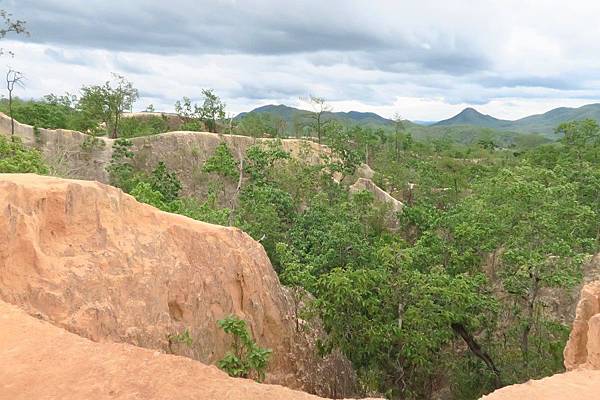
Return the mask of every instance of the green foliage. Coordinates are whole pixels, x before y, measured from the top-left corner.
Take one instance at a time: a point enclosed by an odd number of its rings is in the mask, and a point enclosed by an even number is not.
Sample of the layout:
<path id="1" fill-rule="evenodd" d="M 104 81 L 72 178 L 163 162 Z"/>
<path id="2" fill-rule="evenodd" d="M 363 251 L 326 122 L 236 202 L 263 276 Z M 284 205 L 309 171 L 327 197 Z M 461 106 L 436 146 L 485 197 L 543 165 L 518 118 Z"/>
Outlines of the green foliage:
<path id="1" fill-rule="evenodd" d="M 137 200 L 143 203 L 149 204 L 157 208 L 165 211 L 169 211 L 168 203 L 166 201 L 162 193 L 154 189 L 153 188 L 151 183 L 142 181 L 138 181 L 132 189 L 130 193 Z"/>
<path id="2" fill-rule="evenodd" d="M 111 185 L 121 188 L 128 193 L 134 188 L 137 183 L 136 176 L 132 163 L 132 161 L 134 154 L 131 150 L 133 144 L 129 139 L 119 138 L 113 142 L 113 151 L 110 164 L 107 168 L 109 175 Z"/>
<path id="3" fill-rule="evenodd" d="M 507 148 L 502 138 L 480 135 L 470 146 L 448 140 L 414 141 L 408 129 L 391 134 L 375 129 L 345 127 L 332 122 L 322 132 L 333 153 L 329 160 L 317 166 L 292 157 L 279 146 L 251 146 L 245 154 L 242 186 L 238 198 L 227 199 L 231 209 L 222 207 L 214 190 L 202 199 L 181 197 L 175 176 L 163 163 L 150 175 L 124 167 L 133 196 L 165 210 L 220 224 L 234 223 L 263 244 L 283 283 L 294 287 L 293 293 L 311 293 L 302 302 L 304 318 L 319 317 L 329 335 L 318 344 L 322 354 L 339 348 L 353 363 L 365 392 L 386 394 L 389 398 L 429 398 L 441 381 L 447 384 L 454 398 L 475 399 L 501 385 L 515 383 L 562 371 L 562 350 L 569 329 L 545 305 L 544 292 L 568 290 L 581 280 L 581 262 L 600 247 L 600 171 L 594 125 L 582 122 L 563 127 L 564 141 L 526 149 Z M 232 317 L 221 325 L 235 336 L 233 348 L 220 362 L 220 366 L 234 376 L 264 377 L 252 367 L 266 365 L 267 349 L 252 354 L 251 339 L 244 323 Z M 333 182 L 331 171 L 350 176 L 365 159 L 377 172 L 376 183 L 406 203 L 397 224 L 390 224 L 389 210 L 366 191 L 350 194 L 345 183 Z M 239 164 L 223 142 L 201 168 L 214 182 L 232 181 L 239 176 Z M 130 165 L 129 145 L 112 154 L 117 165 Z"/>
<path id="4" fill-rule="evenodd" d="M 329 165 L 330 169 L 334 172 L 338 172 L 342 175 L 342 179 L 346 176 L 353 175 L 365 156 L 361 155 L 359 151 L 354 148 L 352 138 L 360 136 L 366 131 L 359 127 L 354 127 L 352 131 L 343 128 L 339 123 L 332 121 L 325 130 L 329 145 L 332 150 L 333 158 Z"/>
<path id="5" fill-rule="evenodd" d="M 217 122 L 225 117 L 225 110 L 226 104 L 216 95 L 212 89 L 202 89 L 202 93 L 203 101 L 201 105 L 193 104 L 190 98 L 184 97 L 182 102 L 178 100 L 175 104 L 175 112 L 184 120 L 184 124 L 180 129 L 187 130 L 194 130 L 199 131 L 204 130 L 204 125 L 211 132 L 217 132 Z"/>
<path id="6" fill-rule="evenodd" d="M 81 90 L 81 96 L 77 105 L 87 120 L 96 122 L 95 127 L 100 123 L 106 124 L 106 129 L 112 138 L 117 138 L 119 132 L 121 119 L 123 112 L 131 109 L 133 104 L 139 96 L 137 89 L 134 88 L 131 82 L 128 81 L 122 76 L 113 73 L 113 81 L 107 81 L 102 85 L 83 86 Z"/>
<path id="7" fill-rule="evenodd" d="M 81 145 L 81 149 L 85 152 L 92 152 L 97 149 L 101 149 L 105 146 L 105 142 L 97 137 L 93 135 L 87 135 Z"/>
<path id="8" fill-rule="evenodd" d="M 287 193 L 278 188 L 271 185 L 250 184 L 243 189 L 240 196 L 236 225 L 240 227 L 255 239 L 260 241 L 276 266 L 277 262 L 275 252 L 275 245 L 280 241 L 284 240 L 289 222 L 289 217 L 293 212 L 293 204 L 291 196 Z"/>
<path id="9" fill-rule="evenodd" d="M 13 99 L 12 109 L 14 118 L 19 122 L 37 127 L 51 129 L 69 129 L 73 130 L 86 131 L 91 128 L 91 123 L 85 120 L 81 112 L 76 109 L 77 101 L 76 97 L 71 95 L 60 96 L 48 95 L 40 100 L 23 100 L 16 98 Z M 0 101 L 0 111 L 8 115 L 8 100 L 4 99 Z"/>
<path id="10" fill-rule="evenodd" d="M 174 172 L 169 171 L 163 161 L 160 161 L 157 166 L 152 172 L 149 178 L 149 182 L 152 189 L 157 192 L 160 193 L 165 201 L 170 202 L 178 198 L 182 187 L 181 183 Z"/>
<path id="11" fill-rule="evenodd" d="M 41 140 L 42 141 L 40 128 L 36 126 L 33 126 L 33 131 L 34 137 L 36 144 L 41 144 Z"/>
<path id="12" fill-rule="evenodd" d="M 268 175 L 271 168 L 274 167 L 275 163 L 281 160 L 285 160 L 290 158 L 290 154 L 284 151 L 279 143 L 272 143 L 274 144 L 262 147 L 258 145 L 254 145 L 248 148 L 245 158 L 246 162 L 244 168 L 245 172 L 250 175 L 251 180 L 256 183 L 263 184 L 269 180 Z"/>
<path id="13" fill-rule="evenodd" d="M 33 149 L 29 149 L 24 146 L 18 137 L 14 137 L 12 140 L 0 135 L 0 173 L 26 173 L 47 174 L 48 170 L 39 151 Z"/>
<path id="14" fill-rule="evenodd" d="M 237 163 L 230 151 L 229 148 L 225 142 L 221 142 L 215 149 L 215 151 L 206 161 L 202 168 L 203 171 L 207 173 L 215 173 L 226 178 L 234 178 L 238 176 L 238 168 Z"/>
<path id="15" fill-rule="evenodd" d="M 168 130 L 167 117 L 164 115 L 161 117 L 154 115 L 145 115 L 140 117 L 130 117 L 124 118 L 120 121 L 119 132 L 119 136 L 125 138 L 129 138 L 152 135 L 163 133 Z"/>
<path id="16" fill-rule="evenodd" d="M 247 113 L 241 120 L 238 126 L 238 131 L 243 134 L 257 138 L 258 137 L 262 137 L 266 135 L 274 137 L 277 136 L 277 124 L 274 117 L 270 114 L 266 113 Z"/>
<path id="17" fill-rule="evenodd" d="M 218 205 L 216 195 L 212 193 L 203 201 L 197 200 L 196 198 L 188 197 L 181 198 L 168 205 L 166 211 L 184 215 L 197 220 L 225 226 L 229 224 L 229 218 L 231 211 L 229 208 L 221 207 Z"/>
<path id="18" fill-rule="evenodd" d="M 187 327 L 184 331 L 177 334 L 172 334 L 168 336 L 168 339 L 169 343 L 178 343 L 183 344 L 188 347 L 192 347 L 193 343 L 193 339 L 188 328 Z"/>
<path id="19" fill-rule="evenodd" d="M 563 123 L 558 126 L 555 133 L 562 135 L 562 142 L 569 146 L 580 147 L 584 147 L 589 144 L 592 145 L 596 145 L 600 143 L 600 127 L 596 121 L 591 119 L 587 119 L 582 121 L 575 121 Z"/>
<path id="20" fill-rule="evenodd" d="M 232 350 L 226 353 L 224 357 L 217 362 L 218 367 L 226 372 L 233 377 L 252 378 L 260 382 L 264 380 L 266 368 L 272 351 L 269 349 L 262 348 L 257 345 L 248 331 L 245 321 L 240 319 L 234 315 L 230 315 L 224 319 L 218 321 L 219 326 L 227 333 L 233 336 Z"/>

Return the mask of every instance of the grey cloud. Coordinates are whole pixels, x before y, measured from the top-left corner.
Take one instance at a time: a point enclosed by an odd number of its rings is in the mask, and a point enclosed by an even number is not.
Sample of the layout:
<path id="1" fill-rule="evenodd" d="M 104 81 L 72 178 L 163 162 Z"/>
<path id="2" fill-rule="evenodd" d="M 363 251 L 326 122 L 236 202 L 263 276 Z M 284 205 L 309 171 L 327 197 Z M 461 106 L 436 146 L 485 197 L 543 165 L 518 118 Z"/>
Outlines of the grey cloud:
<path id="1" fill-rule="evenodd" d="M 222 1 L 198 2 L 183 0 L 149 4 L 143 0 L 115 1 L 88 0 L 84 2 L 72 0 L 11 0 L 7 3 L 10 10 L 28 21 L 31 37 L 26 39 L 34 42 L 105 49 L 119 51 L 165 54 L 231 54 L 284 55 L 327 51 L 352 54 L 341 62 L 352 63 L 367 68 L 395 72 L 420 69 L 443 71 L 453 74 L 463 74 L 487 66 L 486 56 L 466 39 L 436 35 L 425 42 L 418 40 L 411 34 L 400 32 L 394 33 L 381 29 L 376 25 L 362 23 L 360 16 L 349 22 L 347 16 L 327 12 L 331 7 L 320 1 L 303 7 L 293 3 L 271 1 L 231 2 Z M 313 58 L 316 63 L 336 63 L 335 59 L 317 60 Z"/>
<path id="2" fill-rule="evenodd" d="M 478 81 L 482 86 L 490 88 L 499 88 L 506 87 L 510 88 L 521 87 L 538 87 L 556 89 L 560 90 L 577 89 L 583 88 L 582 82 L 579 82 L 577 77 L 550 77 L 528 76 L 516 77 L 494 76 L 479 79 Z"/>

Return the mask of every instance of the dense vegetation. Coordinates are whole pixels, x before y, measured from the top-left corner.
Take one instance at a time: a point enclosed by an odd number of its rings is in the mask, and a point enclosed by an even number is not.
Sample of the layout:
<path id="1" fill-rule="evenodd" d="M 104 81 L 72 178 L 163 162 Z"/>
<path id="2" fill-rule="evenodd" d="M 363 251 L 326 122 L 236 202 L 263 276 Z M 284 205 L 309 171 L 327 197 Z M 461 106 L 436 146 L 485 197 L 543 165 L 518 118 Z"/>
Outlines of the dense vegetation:
<path id="1" fill-rule="evenodd" d="M 549 143 L 535 139 L 506 143 L 491 133 L 466 142 L 450 137 L 433 137 L 417 140 L 401 120 L 386 129 L 347 124 L 333 120 L 319 125 L 321 140 L 330 147 L 334 155 L 318 166 L 293 158 L 278 145 L 249 147 L 241 163 L 223 142 L 201 168 L 211 186 L 206 198 L 183 196 L 182 184 L 165 163 L 159 162 L 151 172 L 134 169 L 131 137 L 139 135 L 140 127 L 128 128 L 129 119 L 120 120 L 117 131 L 109 118 L 89 117 L 79 100 L 51 97 L 39 101 L 17 101 L 12 108 L 18 120 L 46 127 L 69 127 L 97 133 L 98 127 L 118 135 L 109 169 L 112 184 L 157 208 L 210 222 L 241 227 L 264 245 L 283 283 L 292 287 L 299 306 L 297 318 L 320 317 L 329 335 L 319 346 L 324 354 L 337 347 L 354 363 L 364 393 L 383 393 L 391 398 L 428 398 L 443 388 L 459 399 L 473 399 L 500 386 L 554 373 L 562 369 L 562 351 L 569 329 L 548 303 L 548 298 L 563 293 L 582 279 L 581 267 L 587 256 L 598 250 L 600 237 L 600 127 L 590 120 L 562 124 L 556 129 L 561 141 Z M 1 139 L 0 144 L 0 172 L 47 172 L 38 152 L 25 149 L 20 143 Z M 395 215 L 368 192 L 350 193 L 349 188 L 360 164 L 366 162 L 377 172 L 374 179 L 379 186 L 406 203 L 402 214 Z M 179 106 L 183 123 L 198 127 L 205 123 L 218 130 L 228 129 L 222 120 L 223 102 L 207 94 L 205 103 L 195 105 L 185 99 Z M 278 132 L 269 117 L 246 116 L 238 125 L 254 136 Z M 248 376 L 253 367 L 243 360 L 244 351 L 229 360 L 226 367 Z M 163 129 L 168 122 L 160 116 L 142 120 L 149 135 Z M 311 135 L 316 126 L 308 124 L 305 130 Z M 334 180 L 331 172 L 336 172 L 340 182 Z"/>
<path id="2" fill-rule="evenodd" d="M 574 110 L 559 109 L 511 123 L 469 110 L 435 127 L 421 127 L 399 119 L 387 120 L 370 113 L 334 113 L 321 98 L 311 98 L 314 110 L 306 113 L 286 106 L 267 107 L 234 119 L 225 119 L 225 104 L 210 90 L 203 90 L 200 105 L 185 97 L 175 105 L 178 119 L 171 123 L 166 115 L 147 114 L 142 118 L 122 118 L 138 97 L 137 90 L 121 76 L 101 84 L 82 87 L 79 95 L 47 96 L 41 100 L 13 99 L 0 101 L 0 111 L 37 128 L 71 129 L 115 138 L 113 157 L 108 170 L 112 184 L 155 207 L 205 221 L 239 226 L 263 244 L 283 283 L 290 286 L 298 305 L 296 319 L 320 317 L 329 335 L 318 346 L 324 354 L 337 347 L 353 362 L 364 394 L 384 394 L 390 398 L 427 399 L 440 390 L 448 390 L 455 399 L 472 399 L 501 386 L 551 374 L 562 370 L 562 350 L 569 329 L 548 302 L 581 281 L 583 261 L 600 247 L 600 126 L 588 117 L 597 119 L 598 104 Z M 160 133 L 170 129 L 203 130 L 258 136 L 312 137 L 329 145 L 334 156 L 317 166 L 291 157 L 277 145 L 249 147 L 242 161 L 235 158 L 224 141 L 201 168 L 210 182 L 209 194 L 202 199 L 182 195 L 182 182 L 162 161 L 151 172 L 135 170 L 131 138 Z M 218 364 L 233 376 L 263 378 L 270 351 L 257 346 L 242 320 L 232 316 L 218 322 L 225 332 L 234 335 L 234 347 Z M 0 173 L 50 173 L 40 152 L 23 146 L 18 137 L 0 137 Z M 395 215 L 368 192 L 350 193 L 348 186 L 363 161 L 376 170 L 375 183 L 406 203 L 402 213 Z M 24 21 L 14 20 L 1 10 L 0 39 L 10 32 L 25 33 Z M 555 131 L 562 140 L 552 143 L 537 135 L 520 135 L 513 131 L 549 133 L 559 122 L 571 119 L 580 120 L 561 124 Z M 168 337 L 169 343 L 193 344 L 189 329 Z"/>
<path id="3" fill-rule="evenodd" d="M 312 165 L 291 158 L 277 146 L 249 148 L 242 168 L 245 178 L 237 199 L 222 199 L 222 185 L 235 185 L 241 166 L 223 142 L 202 169 L 213 178 L 213 190 L 205 200 L 180 197 L 181 183 L 161 162 L 150 175 L 132 169 L 125 139 L 113 163 L 113 182 L 144 201 L 166 210 L 217 223 L 238 225 L 263 243 L 283 282 L 295 288 L 300 302 L 309 292 L 315 300 L 302 310 L 302 317 L 320 316 L 330 335 L 321 346 L 323 353 L 339 347 L 356 365 L 365 392 L 384 393 L 391 397 L 427 398 L 443 386 L 449 388 L 457 398 L 471 399 L 500 386 L 561 371 L 562 351 L 569 329 L 547 305 L 549 290 L 570 288 L 581 280 L 581 262 L 598 248 L 600 201 L 600 130 L 593 120 L 561 125 L 562 141 L 519 152 L 497 149 L 484 142 L 471 147 L 449 142 L 414 142 L 408 134 L 399 132 L 397 136 L 379 135 L 366 128 L 330 125 L 325 136 L 336 156 L 324 165 Z M 369 192 L 350 195 L 347 186 L 358 164 L 366 159 L 378 171 L 376 182 L 407 203 L 396 229 L 386 206 L 375 203 Z M 332 180 L 331 171 L 341 171 L 346 178 L 339 184 Z"/>

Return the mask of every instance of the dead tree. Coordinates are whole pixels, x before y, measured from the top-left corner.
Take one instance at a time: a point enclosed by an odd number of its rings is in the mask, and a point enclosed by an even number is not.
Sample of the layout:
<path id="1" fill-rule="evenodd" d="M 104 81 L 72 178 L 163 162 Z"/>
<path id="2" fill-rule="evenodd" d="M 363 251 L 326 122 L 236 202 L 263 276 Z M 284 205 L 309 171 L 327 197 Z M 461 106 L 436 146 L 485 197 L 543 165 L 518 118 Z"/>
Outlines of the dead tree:
<path id="1" fill-rule="evenodd" d="M 14 141 L 14 120 L 12 106 L 13 96 L 12 96 L 15 86 L 24 87 L 23 82 L 24 77 L 22 73 L 18 71 L 12 70 L 14 69 L 9 69 L 6 75 L 7 88 L 8 92 L 9 102 L 9 113 L 11 120 L 11 140 Z"/>
<path id="2" fill-rule="evenodd" d="M 313 112 L 308 114 L 308 116 L 312 121 L 311 125 L 316 132 L 318 139 L 318 143 L 321 144 L 321 140 L 323 131 L 326 126 L 332 120 L 328 119 L 325 119 L 326 114 L 332 111 L 332 107 L 325 102 L 327 101 L 323 98 L 317 97 L 311 95 L 309 99 Z"/>

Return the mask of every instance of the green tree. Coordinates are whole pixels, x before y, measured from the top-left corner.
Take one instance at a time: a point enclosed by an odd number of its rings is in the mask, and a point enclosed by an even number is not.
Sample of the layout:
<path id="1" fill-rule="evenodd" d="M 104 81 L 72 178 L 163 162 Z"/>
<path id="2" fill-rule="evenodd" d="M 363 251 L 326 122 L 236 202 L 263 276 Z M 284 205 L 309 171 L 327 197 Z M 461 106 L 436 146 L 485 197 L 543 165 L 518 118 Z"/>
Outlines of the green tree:
<path id="1" fill-rule="evenodd" d="M 204 98 L 200 111 L 201 118 L 207 126 L 210 132 L 217 132 L 217 122 L 225 117 L 225 110 L 226 104 L 216 95 L 212 89 L 202 89 L 202 94 Z"/>
<path id="2" fill-rule="evenodd" d="M 123 112 L 131 109 L 139 95 L 137 89 L 134 88 L 131 82 L 128 81 L 122 76 L 113 73 L 113 81 L 106 81 L 104 85 L 84 86 L 81 90 L 81 96 L 79 100 L 78 106 L 85 116 L 91 120 L 96 122 L 105 124 L 111 138 L 118 138 L 119 125 Z"/>
<path id="3" fill-rule="evenodd" d="M 209 173 L 215 173 L 222 177 L 232 179 L 238 177 L 238 164 L 232 154 L 226 142 L 221 142 L 215 149 L 214 153 L 208 158 L 202 168 L 203 171 Z"/>
<path id="4" fill-rule="evenodd" d="M 113 151 L 110 162 L 107 168 L 111 185 L 121 188 L 128 193 L 135 187 L 139 180 L 138 175 L 135 170 L 132 163 L 134 156 L 134 154 L 131 148 L 133 144 L 129 139 L 119 138 L 113 142 Z"/>
<path id="5" fill-rule="evenodd" d="M 362 132 L 361 127 L 355 127 L 350 130 L 344 128 L 338 121 L 332 121 L 325 129 L 328 136 L 328 144 L 332 151 L 332 158 L 329 163 L 329 166 L 333 172 L 337 172 L 341 174 L 341 182 L 347 176 L 353 175 L 358 167 L 362 162 L 362 157 L 360 153 L 355 147 L 353 139 L 358 132 Z"/>
<path id="6" fill-rule="evenodd" d="M 202 123 L 210 132 L 217 133 L 217 122 L 225 118 L 225 110 L 226 104 L 216 95 L 212 89 L 202 89 L 203 101 L 201 105 L 193 104 L 190 98 L 184 97 L 182 101 L 175 102 L 175 111 L 185 122 L 184 129 L 201 130 Z"/>

